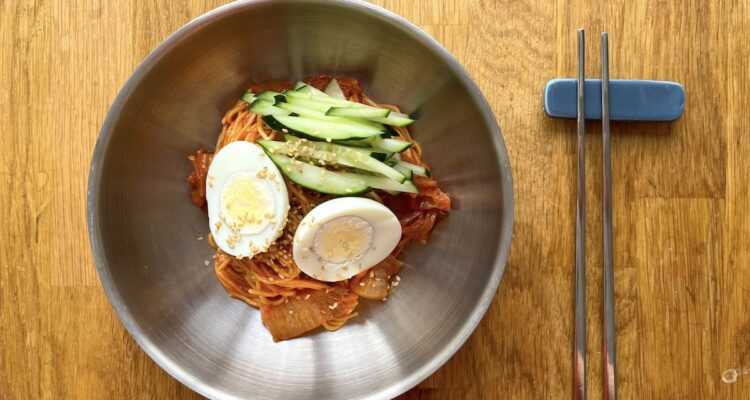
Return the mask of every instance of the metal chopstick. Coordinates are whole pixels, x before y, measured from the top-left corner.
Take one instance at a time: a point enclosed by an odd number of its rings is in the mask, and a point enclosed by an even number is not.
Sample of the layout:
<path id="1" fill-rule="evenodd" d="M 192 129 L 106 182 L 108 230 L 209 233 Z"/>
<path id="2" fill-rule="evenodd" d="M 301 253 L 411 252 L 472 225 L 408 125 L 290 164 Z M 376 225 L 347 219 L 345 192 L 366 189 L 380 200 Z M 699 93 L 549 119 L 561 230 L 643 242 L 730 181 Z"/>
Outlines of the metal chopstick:
<path id="1" fill-rule="evenodd" d="M 586 343 L 585 268 L 585 113 L 584 109 L 585 81 L 585 38 L 584 29 L 578 29 L 578 63 L 577 98 L 577 126 L 578 130 L 577 165 L 577 200 L 576 223 L 576 281 L 575 304 L 574 361 L 574 399 L 586 400 Z"/>
<path id="2" fill-rule="evenodd" d="M 608 38 L 608 33 L 604 32 L 601 39 L 601 60 L 602 66 L 601 70 L 602 112 L 603 174 L 603 241 L 604 263 L 603 277 L 604 295 L 604 314 L 603 327 L 604 351 L 603 355 L 604 371 L 604 398 L 608 400 L 616 400 L 616 353 L 614 287 L 613 254 L 612 219 L 611 148 L 609 104 Z"/>

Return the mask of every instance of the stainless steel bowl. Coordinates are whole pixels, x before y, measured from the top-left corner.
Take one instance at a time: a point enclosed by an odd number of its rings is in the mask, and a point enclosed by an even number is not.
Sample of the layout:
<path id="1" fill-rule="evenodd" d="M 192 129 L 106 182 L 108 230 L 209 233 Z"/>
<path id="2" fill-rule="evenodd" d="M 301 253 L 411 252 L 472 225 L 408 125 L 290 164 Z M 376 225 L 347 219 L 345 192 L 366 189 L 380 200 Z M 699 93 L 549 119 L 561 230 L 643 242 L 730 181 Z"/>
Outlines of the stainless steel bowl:
<path id="1" fill-rule="evenodd" d="M 201 16 L 170 36 L 138 67 L 113 104 L 99 136 L 90 170 L 88 209 L 90 239 L 101 281 L 121 320 L 141 347 L 164 369 L 192 389 L 210 398 L 321 399 L 394 397 L 419 383 L 447 360 L 471 334 L 495 295 L 509 251 L 513 221 L 513 193 L 510 167 L 501 132 L 485 99 L 461 66 L 439 44 L 409 22 L 385 10 L 358 1 L 279 1 L 235 2 Z M 413 244 L 407 253 L 400 287 L 386 303 L 362 301 L 361 316 L 334 333 L 320 331 L 289 341 L 273 343 L 256 310 L 228 297 L 205 262 L 213 253 L 204 239 L 209 229 L 205 215 L 190 203 L 185 179 L 191 170 L 186 156 L 200 147 L 213 148 L 222 116 L 251 82 L 300 78 L 325 71 L 360 77 L 368 93 L 380 101 L 395 103 L 419 117 L 412 129 L 443 188 L 452 195 L 456 210 L 440 224 L 427 245 Z"/>

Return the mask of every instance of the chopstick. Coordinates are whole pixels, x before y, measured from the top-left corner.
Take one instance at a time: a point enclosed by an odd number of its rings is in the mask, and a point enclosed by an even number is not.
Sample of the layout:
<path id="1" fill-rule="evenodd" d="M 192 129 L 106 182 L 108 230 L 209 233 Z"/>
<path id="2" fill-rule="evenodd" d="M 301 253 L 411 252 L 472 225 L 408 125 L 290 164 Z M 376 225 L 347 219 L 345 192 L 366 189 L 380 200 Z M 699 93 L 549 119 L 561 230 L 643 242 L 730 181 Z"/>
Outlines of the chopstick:
<path id="1" fill-rule="evenodd" d="M 602 129 L 603 157 L 603 241 L 604 263 L 603 273 L 604 303 L 603 335 L 604 343 L 603 361 L 604 373 L 604 399 L 611 400 L 616 400 L 616 362 L 614 285 L 613 257 L 612 216 L 611 149 L 609 102 L 608 38 L 608 34 L 604 31 L 601 38 L 601 58 Z"/>
<path id="2" fill-rule="evenodd" d="M 578 66 L 577 89 L 577 126 L 578 130 L 577 165 L 577 200 L 576 223 L 576 277 L 575 310 L 574 353 L 574 399 L 586 400 L 586 324 L 585 261 L 585 109 L 585 36 L 584 29 L 578 29 Z"/>

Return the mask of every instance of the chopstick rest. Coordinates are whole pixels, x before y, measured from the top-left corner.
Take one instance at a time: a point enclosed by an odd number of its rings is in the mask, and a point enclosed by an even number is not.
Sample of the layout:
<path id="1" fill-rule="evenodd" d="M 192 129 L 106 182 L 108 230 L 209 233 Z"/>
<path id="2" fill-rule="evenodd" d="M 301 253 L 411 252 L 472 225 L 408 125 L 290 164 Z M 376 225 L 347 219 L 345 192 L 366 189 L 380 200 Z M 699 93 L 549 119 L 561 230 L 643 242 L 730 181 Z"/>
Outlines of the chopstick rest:
<path id="1" fill-rule="evenodd" d="M 685 98 L 685 90 L 681 84 L 673 82 L 641 80 L 609 80 L 609 90 L 610 120 L 617 121 L 673 121 L 679 119 L 684 112 Z M 544 110 L 550 117 L 565 118 L 577 118 L 577 88 L 576 79 L 553 79 L 546 83 L 544 91 Z M 601 79 L 586 79 L 585 84 L 585 90 L 587 94 L 585 101 L 585 119 L 601 120 L 602 114 Z"/>

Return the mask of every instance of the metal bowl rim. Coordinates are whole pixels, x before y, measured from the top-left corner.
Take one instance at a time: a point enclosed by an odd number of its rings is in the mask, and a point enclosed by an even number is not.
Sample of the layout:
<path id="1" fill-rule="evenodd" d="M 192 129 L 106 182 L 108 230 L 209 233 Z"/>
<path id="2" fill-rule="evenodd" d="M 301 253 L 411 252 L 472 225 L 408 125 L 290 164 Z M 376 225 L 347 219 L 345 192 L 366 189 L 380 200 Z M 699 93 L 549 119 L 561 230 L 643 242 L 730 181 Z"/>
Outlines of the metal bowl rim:
<path id="1" fill-rule="evenodd" d="M 226 399 L 237 397 L 207 385 L 174 362 L 152 343 L 135 320 L 123 300 L 109 273 L 97 220 L 97 213 L 99 209 L 99 188 L 101 181 L 101 167 L 108 149 L 114 126 L 130 95 L 154 64 L 185 36 L 195 30 L 234 11 L 264 3 L 295 3 L 299 0 L 245 0 L 227 4 L 209 11 L 187 23 L 160 43 L 138 66 L 115 98 L 99 133 L 92 157 L 87 188 L 87 219 L 88 233 L 96 268 L 103 287 L 118 317 L 129 333 L 150 358 L 173 377 L 196 392 L 206 397 Z M 492 138 L 500 170 L 506 172 L 502 200 L 503 211 L 511 220 L 500 233 L 493 271 L 476 308 L 466 318 L 464 324 L 447 346 L 433 354 L 423 366 L 398 382 L 371 394 L 368 398 L 393 398 L 405 392 L 427 378 L 452 357 L 471 335 L 486 312 L 493 299 L 499 285 L 509 254 L 514 222 L 514 194 L 510 164 L 500 128 L 489 105 L 476 84 L 460 63 L 438 42 L 406 19 L 390 11 L 371 4 L 354 0 L 340 0 L 326 1 L 316 0 L 308 3 L 344 5 L 357 11 L 372 13 L 406 29 L 422 43 L 446 62 L 460 80 L 469 90 L 492 133 Z"/>

